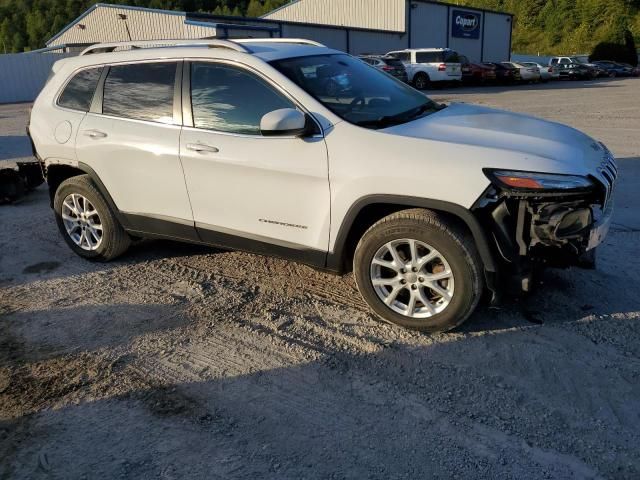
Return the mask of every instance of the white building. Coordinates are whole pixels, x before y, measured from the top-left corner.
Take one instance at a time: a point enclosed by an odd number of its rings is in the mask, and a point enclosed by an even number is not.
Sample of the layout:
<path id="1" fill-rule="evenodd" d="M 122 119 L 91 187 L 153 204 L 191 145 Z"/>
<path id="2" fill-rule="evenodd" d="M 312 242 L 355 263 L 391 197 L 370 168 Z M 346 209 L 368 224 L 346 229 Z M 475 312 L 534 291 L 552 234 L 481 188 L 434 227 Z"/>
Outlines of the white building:
<path id="1" fill-rule="evenodd" d="M 509 14 L 485 10 L 460 7 L 452 4 L 423 0 L 295 0 L 261 18 L 251 18 L 220 16 L 199 13 L 179 12 L 97 3 L 47 42 L 47 47 L 66 46 L 67 50 L 75 50 L 92 43 L 117 41 L 192 38 L 296 37 L 313 39 L 334 48 L 354 54 L 369 53 L 385 53 L 392 50 L 425 47 L 447 47 L 457 50 L 473 61 L 500 61 L 509 59 L 510 55 L 513 17 Z"/>

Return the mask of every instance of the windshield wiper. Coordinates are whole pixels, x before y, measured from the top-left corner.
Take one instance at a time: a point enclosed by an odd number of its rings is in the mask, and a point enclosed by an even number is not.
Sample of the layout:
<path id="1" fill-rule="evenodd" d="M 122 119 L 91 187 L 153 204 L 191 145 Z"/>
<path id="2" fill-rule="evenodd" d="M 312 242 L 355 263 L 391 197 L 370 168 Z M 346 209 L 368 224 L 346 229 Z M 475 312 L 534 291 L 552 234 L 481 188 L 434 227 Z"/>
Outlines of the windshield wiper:
<path id="1" fill-rule="evenodd" d="M 356 122 L 356 125 L 366 127 L 373 127 L 382 128 L 393 125 L 405 123 L 418 117 L 430 110 L 436 112 L 446 107 L 446 105 L 440 104 L 430 101 L 428 101 L 419 106 L 397 114 L 387 116 L 383 116 L 376 119 Z"/>

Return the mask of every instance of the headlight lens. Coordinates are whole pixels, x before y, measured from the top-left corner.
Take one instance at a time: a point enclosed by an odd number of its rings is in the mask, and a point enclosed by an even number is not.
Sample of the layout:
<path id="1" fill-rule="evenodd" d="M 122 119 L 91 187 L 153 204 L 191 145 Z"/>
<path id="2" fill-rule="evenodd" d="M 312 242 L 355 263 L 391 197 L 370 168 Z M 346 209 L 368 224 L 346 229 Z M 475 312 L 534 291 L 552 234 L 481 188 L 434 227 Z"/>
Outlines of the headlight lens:
<path id="1" fill-rule="evenodd" d="M 564 191 L 588 189 L 594 185 L 592 181 L 587 177 L 572 175 L 554 174 L 531 172 L 500 170 L 491 170 L 485 169 L 485 173 L 492 182 L 503 188 L 521 190 L 550 191 Z"/>

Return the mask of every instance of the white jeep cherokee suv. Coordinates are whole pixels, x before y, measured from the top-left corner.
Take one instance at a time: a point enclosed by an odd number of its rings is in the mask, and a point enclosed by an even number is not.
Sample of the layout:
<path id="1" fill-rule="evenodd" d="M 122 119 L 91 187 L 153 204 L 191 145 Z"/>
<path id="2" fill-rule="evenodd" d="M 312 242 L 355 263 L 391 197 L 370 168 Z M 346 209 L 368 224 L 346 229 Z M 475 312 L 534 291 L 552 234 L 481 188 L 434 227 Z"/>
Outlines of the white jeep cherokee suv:
<path id="1" fill-rule="evenodd" d="M 568 265 L 588 261 L 606 233 L 612 209 L 611 198 L 617 172 L 611 153 L 601 144 L 572 128 L 522 115 L 464 104 L 438 105 L 414 89 L 350 56 L 306 40 L 272 40 L 172 42 L 172 46 L 158 47 L 158 40 L 147 44 L 107 44 L 91 47 L 80 56 L 55 63 L 54 73 L 35 102 L 28 130 L 47 179 L 59 230 L 70 247 L 83 258 L 105 261 L 124 253 L 133 238 L 152 237 L 223 246 L 296 260 L 334 273 L 354 272 L 358 288 L 374 312 L 387 321 L 426 331 L 444 331 L 459 325 L 472 313 L 486 289 L 496 295 L 511 284 L 525 290 L 536 265 Z"/>
<path id="2" fill-rule="evenodd" d="M 421 49 L 408 49 L 397 51 L 389 52 L 387 56 L 395 57 L 402 61 L 407 72 L 409 82 L 413 84 L 416 88 L 420 90 L 428 88 L 434 83 L 455 82 L 461 82 L 462 78 L 462 69 L 458 53 L 453 50 L 445 48 L 423 48 Z"/>

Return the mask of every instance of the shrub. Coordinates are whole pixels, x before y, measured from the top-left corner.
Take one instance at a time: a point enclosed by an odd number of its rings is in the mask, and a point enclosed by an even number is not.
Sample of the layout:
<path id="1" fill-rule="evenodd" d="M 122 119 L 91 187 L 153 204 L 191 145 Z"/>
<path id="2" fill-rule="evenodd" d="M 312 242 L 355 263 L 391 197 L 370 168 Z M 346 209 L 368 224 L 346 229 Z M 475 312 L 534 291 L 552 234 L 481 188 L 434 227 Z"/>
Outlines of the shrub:
<path id="1" fill-rule="evenodd" d="M 590 61 L 605 60 L 610 60 L 630 64 L 636 66 L 638 63 L 638 57 L 632 33 L 628 30 L 624 34 L 625 43 L 607 42 L 601 42 L 597 44 L 589 58 Z"/>

